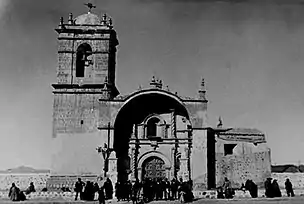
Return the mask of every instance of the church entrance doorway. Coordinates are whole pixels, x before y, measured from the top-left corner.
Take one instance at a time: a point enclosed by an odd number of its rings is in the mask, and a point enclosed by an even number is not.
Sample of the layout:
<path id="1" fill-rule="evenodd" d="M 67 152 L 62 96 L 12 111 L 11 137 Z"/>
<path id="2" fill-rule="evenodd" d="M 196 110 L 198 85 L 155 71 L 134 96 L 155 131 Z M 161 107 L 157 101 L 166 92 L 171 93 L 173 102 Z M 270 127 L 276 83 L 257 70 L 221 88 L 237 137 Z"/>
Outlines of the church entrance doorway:
<path id="1" fill-rule="evenodd" d="M 161 159 L 159 157 L 153 156 L 148 158 L 143 162 L 142 167 L 143 172 L 142 173 L 142 180 L 149 179 L 153 179 L 151 180 L 158 179 L 162 179 L 166 178 L 166 173 L 165 162 Z"/>

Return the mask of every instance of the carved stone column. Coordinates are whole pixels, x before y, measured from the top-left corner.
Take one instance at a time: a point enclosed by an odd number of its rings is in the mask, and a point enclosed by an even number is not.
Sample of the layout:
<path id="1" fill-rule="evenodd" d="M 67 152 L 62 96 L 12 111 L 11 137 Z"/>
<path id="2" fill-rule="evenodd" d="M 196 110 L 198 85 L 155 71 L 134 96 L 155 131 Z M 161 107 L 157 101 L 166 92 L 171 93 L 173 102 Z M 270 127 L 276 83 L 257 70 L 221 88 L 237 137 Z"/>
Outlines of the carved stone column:
<path id="1" fill-rule="evenodd" d="M 135 154 L 134 155 L 135 151 L 135 147 L 134 145 L 130 145 L 129 150 L 129 155 L 128 155 L 130 159 L 130 169 L 131 173 L 129 175 L 129 180 L 134 180 L 135 178 Z"/>

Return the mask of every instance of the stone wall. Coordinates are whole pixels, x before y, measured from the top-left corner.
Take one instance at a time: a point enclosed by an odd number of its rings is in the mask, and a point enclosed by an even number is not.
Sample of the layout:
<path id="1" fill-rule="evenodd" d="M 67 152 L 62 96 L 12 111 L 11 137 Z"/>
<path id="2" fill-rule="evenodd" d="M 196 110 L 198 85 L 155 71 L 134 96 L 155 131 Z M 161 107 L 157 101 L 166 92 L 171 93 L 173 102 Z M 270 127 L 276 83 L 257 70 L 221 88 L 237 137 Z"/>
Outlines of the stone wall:
<path id="1" fill-rule="evenodd" d="M 47 181 L 50 176 L 50 174 L 0 174 L 0 191 L 5 191 L 9 190 L 10 187 L 13 182 L 22 190 L 24 190 L 29 186 L 30 182 L 33 182 L 37 191 L 41 190 L 41 189 L 46 187 L 46 185 Z"/>
<path id="2" fill-rule="evenodd" d="M 242 183 L 245 183 L 247 179 L 252 179 L 258 186 L 262 186 L 265 179 L 271 175 L 271 168 L 270 151 L 265 144 L 260 144 L 256 146 L 250 143 L 238 142 L 234 142 L 238 145 L 233 149 L 233 154 L 229 155 L 225 155 L 222 148 L 223 144 L 228 143 L 217 138 L 216 163 L 216 185 L 218 186 L 223 184 L 225 176 L 229 179 L 234 187 L 240 187 Z"/>

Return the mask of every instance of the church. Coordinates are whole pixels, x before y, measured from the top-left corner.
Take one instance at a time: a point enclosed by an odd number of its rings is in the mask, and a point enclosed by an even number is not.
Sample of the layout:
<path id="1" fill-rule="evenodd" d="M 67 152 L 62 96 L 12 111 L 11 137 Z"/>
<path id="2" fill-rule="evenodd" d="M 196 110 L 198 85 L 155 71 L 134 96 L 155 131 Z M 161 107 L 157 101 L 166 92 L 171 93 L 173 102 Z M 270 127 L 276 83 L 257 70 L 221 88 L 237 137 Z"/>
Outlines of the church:
<path id="1" fill-rule="evenodd" d="M 205 81 L 198 82 L 197 96 L 193 97 L 179 95 L 164 87 L 162 81 L 153 76 L 148 87 L 141 87 L 128 94 L 121 94 L 116 84 L 116 57 L 119 41 L 111 19 L 105 14 L 99 16 L 93 13 L 89 6 L 89 12 L 76 17 L 70 14 L 66 22 L 62 17 L 58 26 L 55 30 L 58 34 L 58 51 L 57 82 L 52 84 L 54 100 L 53 105 L 53 144 L 51 176 L 48 182 L 48 189 L 54 189 L 64 186 L 73 188 L 73 184 L 79 176 L 86 180 L 93 180 L 98 176 L 109 177 L 113 183 L 129 180 L 133 181 L 148 178 L 159 178 L 193 180 L 194 188 L 205 189 L 213 189 L 222 183 L 225 177 L 229 178 L 234 186 L 239 186 L 248 179 L 252 179 L 257 183 L 261 183 L 271 175 L 271 167 L 270 150 L 267 145 L 264 133 L 256 129 L 244 128 L 225 128 L 221 122 L 216 128 L 208 127 L 207 122 L 207 104 Z"/>

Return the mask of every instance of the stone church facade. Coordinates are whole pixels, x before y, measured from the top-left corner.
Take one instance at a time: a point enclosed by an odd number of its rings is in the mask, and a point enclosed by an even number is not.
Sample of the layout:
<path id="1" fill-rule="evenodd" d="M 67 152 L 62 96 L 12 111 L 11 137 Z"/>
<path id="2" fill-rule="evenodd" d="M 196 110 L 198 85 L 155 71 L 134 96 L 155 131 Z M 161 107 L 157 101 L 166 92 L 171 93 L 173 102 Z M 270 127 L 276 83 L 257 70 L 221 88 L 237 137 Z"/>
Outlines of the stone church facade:
<path id="1" fill-rule="evenodd" d="M 153 77 L 148 88 L 140 88 L 129 95 L 121 95 L 115 83 L 116 63 L 116 57 L 118 42 L 117 34 L 112 25 L 112 19 L 105 15 L 101 17 L 89 12 L 74 18 L 71 13 L 66 23 L 62 17 L 59 26 L 56 30 L 58 34 L 58 55 L 57 82 L 52 84 L 54 97 L 53 116 L 53 134 L 52 175 L 49 181 L 50 188 L 55 188 L 62 185 L 73 185 L 77 177 L 83 177 L 88 180 L 100 175 L 109 176 L 113 182 L 149 178 L 182 178 L 186 180 L 192 179 L 198 188 L 213 188 L 221 183 L 224 177 L 232 178 L 238 186 L 244 179 L 251 178 L 261 181 L 270 175 L 270 151 L 266 144 L 265 135 L 258 130 L 225 128 L 212 128 L 207 126 L 207 104 L 205 84 L 203 79 L 194 98 L 181 96 L 163 87 L 162 81 Z"/>

